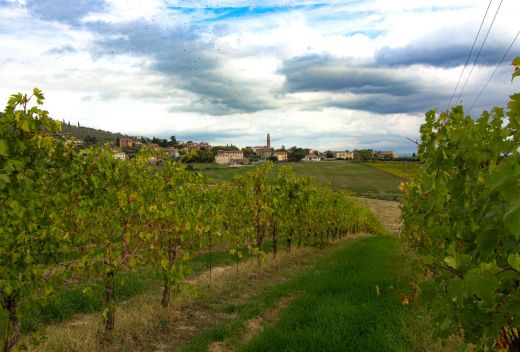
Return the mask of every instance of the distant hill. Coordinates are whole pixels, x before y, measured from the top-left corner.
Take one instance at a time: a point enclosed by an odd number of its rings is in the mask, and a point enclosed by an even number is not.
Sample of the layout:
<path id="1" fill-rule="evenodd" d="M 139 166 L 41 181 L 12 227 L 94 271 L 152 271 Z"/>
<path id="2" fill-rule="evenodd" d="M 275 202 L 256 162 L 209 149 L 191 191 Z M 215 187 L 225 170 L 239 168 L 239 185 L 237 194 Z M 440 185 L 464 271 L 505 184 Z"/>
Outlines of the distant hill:
<path id="1" fill-rule="evenodd" d="M 92 141 L 94 137 L 97 144 L 102 144 L 106 142 L 114 141 L 118 138 L 127 137 L 127 136 L 120 133 L 114 133 L 107 131 L 86 127 L 71 125 L 62 121 L 62 130 L 59 135 L 69 136 L 73 136 L 79 139 L 86 141 L 90 140 Z"/>

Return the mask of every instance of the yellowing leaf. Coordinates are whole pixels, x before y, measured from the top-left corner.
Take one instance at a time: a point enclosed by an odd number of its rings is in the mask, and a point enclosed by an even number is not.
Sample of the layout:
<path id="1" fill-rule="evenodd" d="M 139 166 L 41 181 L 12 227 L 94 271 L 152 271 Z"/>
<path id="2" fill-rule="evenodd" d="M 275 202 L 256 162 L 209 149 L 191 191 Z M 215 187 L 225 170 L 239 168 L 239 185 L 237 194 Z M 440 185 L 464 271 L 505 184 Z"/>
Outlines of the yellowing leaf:
<path id="1" fill-rule="evenodd" d="M 409 305 L 411 303 L 412 299 L 409 295 L 401 294 L 400 297 L 400 301 L 402 305 Z"/>
<path id="2" fill-rule="evenodd" d="M 458 268 L 458 264 L 456 258 L 452 256 L 447 256 L 449 257 L 444 258 L 444 262 L 450 267 L 454 269 L 456 269 Z"/>

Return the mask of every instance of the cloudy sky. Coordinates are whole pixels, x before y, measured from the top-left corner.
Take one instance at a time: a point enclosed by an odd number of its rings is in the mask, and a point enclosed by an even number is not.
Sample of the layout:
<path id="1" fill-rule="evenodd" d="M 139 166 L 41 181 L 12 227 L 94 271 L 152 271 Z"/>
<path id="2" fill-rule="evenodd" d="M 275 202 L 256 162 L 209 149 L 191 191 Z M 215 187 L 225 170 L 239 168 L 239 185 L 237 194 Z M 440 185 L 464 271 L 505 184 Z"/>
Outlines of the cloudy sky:
<path id="1" fill-rule="evenodd" d="M 213 144 L 260 145 L 269 130 L 275 147 L 295 145 L 336 150 L 359 148 L 391 149 L 401 153 L 412 153 L 416 147 L 404 137 L 416 138 L 425 111 L 435 107 L 446 109 L 488 4 L 489 0 L 278 0 L 223 0 L 219 1 L 175 0 L 0 0 L 0 97 L 5 103 L 10 94 L 38 87 L 47 95 L 46 106 L 53 117 L 87 126 L 136 135 L 167 137 L 174 135 L 181 140 L 204 140 Z M 461 97 L 465 105 L 469 107 L 519 30 L 520 0 L 503 0 L 494 25 Z M 511 59 L 520 53 L 520 38 L 484 93 L 471 110 L 472 114 L 506 102 L 508 94 L 519 90 L 519 82 L 511 83 Z M 477 52 L 501 0 L 493 0 L 475 52 Z"/>

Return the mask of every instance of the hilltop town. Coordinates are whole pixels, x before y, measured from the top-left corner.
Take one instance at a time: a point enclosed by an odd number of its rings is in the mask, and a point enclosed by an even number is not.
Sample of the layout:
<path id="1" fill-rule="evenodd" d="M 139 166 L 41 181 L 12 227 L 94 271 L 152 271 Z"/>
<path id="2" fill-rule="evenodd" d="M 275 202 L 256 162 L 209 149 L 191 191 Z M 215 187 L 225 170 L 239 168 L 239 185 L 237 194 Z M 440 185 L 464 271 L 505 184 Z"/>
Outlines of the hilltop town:
<path id="1" fill-rule="evenodd" d="M 308 148 L 294 146 L 287 149 L 283 146 L 276 148 L 272 146 L 270 133 L 267 133 L 265 145 L 257 146 L 248 146 L 240 148 L 232 144 L 215 146 L 203 141 L 196 142 L 192 141 L 179 141 L 173 136 L 168 139 L 126 136 L 119 133 L 115 134 L 100 130 L 67 124 L 63 124 L 64 129 L 62 134 L 79 148 L 83 148 L 96 144 L 108 145 L 114 151 L 114 158 L 122 160 L 133 158 L 143 146 L 157 151 L 154 161 L 160 162 L 165 158 L 178 159 L 188 163 L 212 163 L 231 166 L 248 165 L 267 160 L 274 162 L 314 162 L 338 160 L 396 160 L 401 159 L 392 151 L 384 151 L 372 149 L 332 150 L 321 151 Z"/>

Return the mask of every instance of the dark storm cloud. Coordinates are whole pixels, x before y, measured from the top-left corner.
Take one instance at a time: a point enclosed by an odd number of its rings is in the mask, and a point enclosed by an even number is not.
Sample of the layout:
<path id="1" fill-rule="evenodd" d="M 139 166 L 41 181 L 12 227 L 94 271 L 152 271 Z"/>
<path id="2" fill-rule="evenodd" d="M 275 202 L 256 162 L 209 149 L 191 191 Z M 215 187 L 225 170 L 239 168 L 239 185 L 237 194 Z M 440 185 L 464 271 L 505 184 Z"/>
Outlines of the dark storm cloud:
<path id="1" fill-rule="evenodd" d="M 152 62 L 149 68 L 165 77 L 167 83 L 163 89 L 179 88 L 195 94 L 199 97 L 191 106 L 186 106 L 182 110 L 218 115 L 242 112 L 253 112 L 272 107 L 268 103 L 256 95 L 253 88 L 235 78 L 224 75 L 221 69 L 227 58 L 212 42 L 201 38 L 194 27 L 181 27 L 164 29 L 153 23 L 142 21 L 136 21 L 131 23 L 119 24 L 113 24 L 102 22 L 88 24 L 89 28 L 99 33 L 103 39 L 98 40 L 92 54 L 98 56 L 126 54 L 150 57 Z"/>
<path id="2" fill-rule="evenodd" d="M 414 40 L 403 47 L 395 48 L 384 47 L 376 53 L 376 61 L 378 65 L 387 66 L 407 66 L 418 64 L 447 68 L 464 65 L 471 48 L 475 34 L 467 30 L 467 28 L 459 28 L 457 29 L 446 29 L 432 33 Z M 497 34 L 495 38 L 489 37 L 479 57 L 478 62 L 479 65 L 493 65 L 497 64 L 509 45 L 507 41 L 513 38 L 505 38 Z M 478 40 L 469 62 L 472 63 L 478 52 L 483 36 L 481 33 L 481 39 Z"/>
<path id="3" fill-rule="evenodd" d="M 328 105 L 340 108 L 366 111 L 381 114 L 410 113 L 422 113 L 435 108 L 444 109 L 444 105 L 449 99 L 449 95 L 438 92 L 421 92 L 407 96 L 394 96 L 382 94 L 363 95 L 354 100 L 348 100 L 332 102 Z"/>
<path id="4" fill-rule="evenodd" d="M 55 21 L 73 24 L 77 23 L 82 18 L 88 14 L 101 11 L 106 8 L 106 4 L 104 0 L 28 0 L 26 6 L 34 15 L 44 20 Z"/>
<path id="5" fill-rule="evenodd" d="M 319 91 L 336 92 L 350 92 L 356 94 L 387 94 L 395 96 L 406 96 L 414 93 L 418 88 L 415 83 L 386 71 L 368 67 L 357 67 L 349 65 L 348 61 L 344 60 L 333 59 L 321 56 L 308 56 L 297 58 L 284 63 L 283 67 L 280 71 L 286 78 L 286 89 L 290 92 L 315 92 Z"/>
<path id="6" fill-rule="evenodd" d="M 331 100 L 322 105 L 327 106 L 366 111 L 382 114 L 423 112 L 435 107 L 436 102 L 446 101 L 447 92 L 424 83 L 419 77 L 414 77 L 411 73 L 405 74 L 400 70 L 392 68 L 356 67 L 350 64 L 349 60 L 317 56 L 298 58 L 285 62 L 280 72 L 286 76 L 286 89 L 290 92 L 326 92 L 338 94 L 344 93 L 344 99 Z"/>

